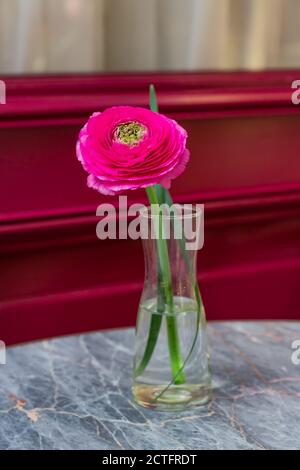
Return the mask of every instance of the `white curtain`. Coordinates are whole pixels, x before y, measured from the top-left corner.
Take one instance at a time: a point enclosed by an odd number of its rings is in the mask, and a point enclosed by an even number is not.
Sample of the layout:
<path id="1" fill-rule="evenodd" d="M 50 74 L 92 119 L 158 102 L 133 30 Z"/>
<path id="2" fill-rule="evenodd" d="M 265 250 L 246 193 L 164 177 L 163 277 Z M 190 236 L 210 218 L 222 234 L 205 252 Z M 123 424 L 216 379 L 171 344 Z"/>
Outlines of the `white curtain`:
<path id="1" fill-rule="evenodd" d="M 300 66 L 300 0 L 0 0 L 0 74 L 11 73 L 111 71 L 156 70 L 255 69 Z"/>

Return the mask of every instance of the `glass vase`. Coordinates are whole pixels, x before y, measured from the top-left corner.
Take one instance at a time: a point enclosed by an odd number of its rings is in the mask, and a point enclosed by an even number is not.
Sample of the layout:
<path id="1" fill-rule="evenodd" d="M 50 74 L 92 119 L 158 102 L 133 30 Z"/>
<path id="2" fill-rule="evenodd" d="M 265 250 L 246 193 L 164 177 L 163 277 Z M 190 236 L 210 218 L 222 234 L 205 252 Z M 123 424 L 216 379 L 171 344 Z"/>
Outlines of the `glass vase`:
<path id="1" fill-rule="evenodd" d="M 184 410 L 188 407 L 207 404 L 211 397 L 211 387 L 205 314 L 196 276 L 196 261 L 199 242 L 188 242 L 186 232 L 193 233 L 198 240 L 202 221 L 201 210 L 193 208 L 188 209 L 184 206 L 176 205 L 176 210 L 172 211 L 153 210 L 153 206 L 142 212 L 140 218 L 142 232 L 145 267 L 144 285 L 140 301 L 136 326 L 133 395 L 136 402 L 145 407 L 166 411 Z"/>

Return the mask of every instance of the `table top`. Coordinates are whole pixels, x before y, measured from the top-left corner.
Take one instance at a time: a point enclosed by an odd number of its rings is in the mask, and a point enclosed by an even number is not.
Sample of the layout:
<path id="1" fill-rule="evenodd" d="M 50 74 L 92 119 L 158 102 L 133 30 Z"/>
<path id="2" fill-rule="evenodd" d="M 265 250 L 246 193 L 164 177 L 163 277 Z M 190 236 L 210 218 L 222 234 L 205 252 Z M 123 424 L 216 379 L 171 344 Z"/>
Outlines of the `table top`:
<path id="1" fill-rule="evenodd" d="M 131 401 L 131 371 L 134 333 L 132 329 L 126 329 L 86 334 L 55 339 L 9 348 L 7 352 L 6 365 L 0 365 L 0 449 L 103 449 L 107 450 L 128 449 L 164 450 L 233 449 L 300 449 L 300 366 L 292 362 L 292 342 L 300 338 L 300 322 L 214 322 L 209 324 L 209 332 L 214 393 L 212 401 L 209 405 L 192 409 L 181 413 L 163 413 L 142 408 Z"/>

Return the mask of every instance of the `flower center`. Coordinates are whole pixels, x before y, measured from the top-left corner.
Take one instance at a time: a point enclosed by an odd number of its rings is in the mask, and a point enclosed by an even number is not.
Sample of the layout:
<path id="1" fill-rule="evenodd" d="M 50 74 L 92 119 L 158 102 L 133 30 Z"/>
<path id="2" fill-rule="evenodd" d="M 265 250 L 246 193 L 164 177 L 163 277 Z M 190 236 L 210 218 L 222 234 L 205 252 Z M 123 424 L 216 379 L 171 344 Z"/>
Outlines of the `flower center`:
<path id="1" fill-rule="evenodd" d="M 141 124 L 137 122 L 132 121 L 132 122 L 123 123 L 117 126 L 114 133 L 114 138 L 117 142 L 131 146 L 138 144 L 143 138 L 146 132 L 146 128 Z"/>

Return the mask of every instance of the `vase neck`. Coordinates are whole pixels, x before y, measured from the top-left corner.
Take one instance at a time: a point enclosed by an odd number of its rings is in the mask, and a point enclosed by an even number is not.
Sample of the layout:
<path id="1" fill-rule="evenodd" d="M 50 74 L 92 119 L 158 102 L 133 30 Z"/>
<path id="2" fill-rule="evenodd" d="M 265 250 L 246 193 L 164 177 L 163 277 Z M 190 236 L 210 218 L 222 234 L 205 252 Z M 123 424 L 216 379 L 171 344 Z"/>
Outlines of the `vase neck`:
<path id="1" fill-rule="evenodd" d="M 145 265 L 145 278 L 144 291 L 150 296 L 156 297 L 159 287 L 163 284 L 164 290 L 167 284 L 172 296 L 177 296 L 194 297 L 194 289 L 196 277 L 196 270 L 197 250 L 190 247 L 185 238 L 185 230 L 183 218 L 173 218 L 161 216 L 159 217 L 147 217 L 147 233 L 143 240 L 143 244 Z"/>

